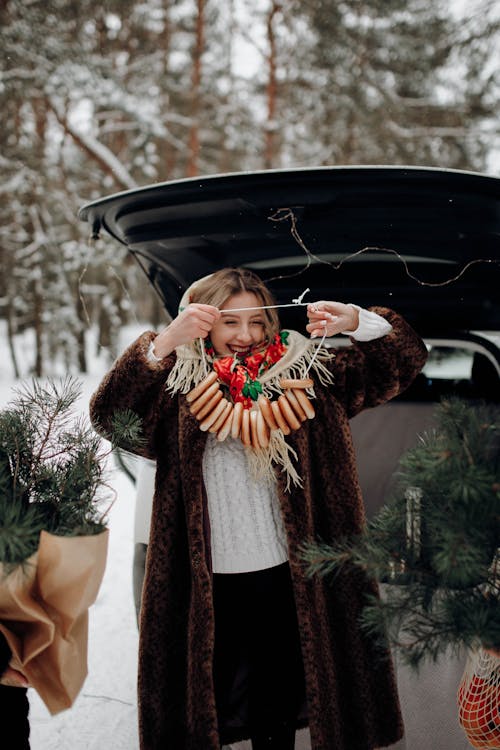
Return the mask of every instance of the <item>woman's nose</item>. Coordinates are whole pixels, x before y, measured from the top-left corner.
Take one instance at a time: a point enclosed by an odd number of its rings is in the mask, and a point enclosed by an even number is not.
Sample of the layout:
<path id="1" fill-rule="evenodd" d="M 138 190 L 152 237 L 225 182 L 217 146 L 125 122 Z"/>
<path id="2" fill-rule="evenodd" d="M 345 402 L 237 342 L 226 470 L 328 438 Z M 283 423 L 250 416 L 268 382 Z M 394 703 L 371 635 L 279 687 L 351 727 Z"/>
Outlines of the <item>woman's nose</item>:
<path id="1" fill-rule="evenodd" d="M 238 340 L 244 343 L 248 342 L 252 340 L 252 335 L 249 327 L 244 325 L 243 325 L 239 328 L 238 333 L 238 337 L 237 335 Z"/>

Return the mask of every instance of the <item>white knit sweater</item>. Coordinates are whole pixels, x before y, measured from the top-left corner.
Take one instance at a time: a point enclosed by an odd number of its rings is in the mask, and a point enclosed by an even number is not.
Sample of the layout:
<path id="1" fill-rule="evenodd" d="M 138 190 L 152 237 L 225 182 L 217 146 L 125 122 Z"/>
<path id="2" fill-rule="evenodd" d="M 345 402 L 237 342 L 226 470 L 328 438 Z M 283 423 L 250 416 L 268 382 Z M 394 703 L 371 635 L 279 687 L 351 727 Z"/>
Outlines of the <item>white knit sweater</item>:
<path id="1" fill-rule="evenodd" d="M 214 573 L 230 573 L 254 571 L 279 565 L 288 559 L 286 538 L 275 484 L 266 481 L 252 479 L 248 464 L 248 450 L 240 440 L 229 437 L 223 442 L 217 441 L 216 436 L 209 434 L 203 458 L 203 475 L 208 501 L 211 541 L 212 565 Z"/>

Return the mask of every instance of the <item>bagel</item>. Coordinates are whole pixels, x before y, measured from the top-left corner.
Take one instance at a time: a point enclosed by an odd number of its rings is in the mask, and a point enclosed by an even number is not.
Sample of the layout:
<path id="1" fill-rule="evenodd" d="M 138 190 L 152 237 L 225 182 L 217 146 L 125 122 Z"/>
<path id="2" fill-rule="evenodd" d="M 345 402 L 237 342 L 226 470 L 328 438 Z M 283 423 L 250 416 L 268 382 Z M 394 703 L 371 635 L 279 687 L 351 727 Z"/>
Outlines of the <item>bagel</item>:
<path id="1" fill-rule="evenodd" d="M 244 409 L 242 402 L 237 402 L 234 404 L 233 417 L 231 428 L 231 434 L 232 438 L 236 439 L 240 436 L 242 421 L 242 417 Z"/>
<path id="2" fill-rule="evenodd" d="M 250 424 L 250 415 L 248 409 L 243 409 L 242 415 L 241 430 L 241 439 L 244 445 L 248 447 L 252 445 L 251 439 Z"/>
<path id="3" fill-rule="evenodd" d="M 306 389 L 312 387 L 314 384 L 313 380 L 309 378 L 297 379 L 280 379 L 280 386 L 285 389 L 293 388 L 294 389 Z"/>
<path id="4" fill-rule="evenodd" d="M 221 442 L 225 440 L 228 436 L 231 431 L 234 415 L 234 409 L 230 403 L 231 408 L 227 414 L 227 416 L 221 427 L 217 433 L 217 440 Z"/>
<path id="5" fill-rule="evenodd" d="M 211 371 L 199 384 L 186 395 L 186 400 L 190 403 L 194 401 L 211 385 L 218 379 L 218 375 L 215 371 Z"/>
<path id="6" fill-rule="evenodd" d="M 278 399 L 278 403 L 284 418 L 288 424 L 291 430 L 295 430 L 299 429 L 301 424 L 299 420 L 296 416 L 289 402 L 284 394 L 281 394 Z"/>
<path id="7" fill-rule="evenodd" d="M 291 430 L 281 411 L 278 401 L 272 401 L 270 403 L 275 419 L 284 435 L 290 435 Z"/>
<path id="8" fill-rule="evenodd" d="M 222 392 L 218 383 L 213 383 L 196 401 L 192 403 L 189 409 L 191 413 L 199 420 L 203 419 L 222 397 Z"/>
<path id="9" fill-rule="evenodd" d="M 212 383 L 196 400 L 191 403 L 189 410 L 193 416 L 197 417 L 196 416 L 201 410 L 220 389 L 219 383 Z"/>
<path id="10" fill-rule="evenodd" d="M 263 415 L 262 411 L 258 410 L 257 413 L 256 427 L 258 440 L 261 448 L 267 448 L 269 444 L 270 436 L 270 429 Z"/>
<path id="11" fill-rule="evenodd" d="M 219 402 L 211 413 L 206 416 L 204 420 L 200 422 L 200 429 L 203 431 L 207 431 L 215 422 L 226 408 L 227 400 L 223 398 Z"/>
<path id="12" fill-rule="evenodd" d="M 294 394 L 300 405 L 303 409 L 308 419 L 313 419 L 315 415 L 315 410 L 310 400 L 304 391 L 300 389 L 293 389 L 289 392 Z"/>
<path id="13" fill-rule="evenodd" d="M 295 394 L 294 389 L 287 389 L 284 394 L 287 399 L 292 407 L 295 414 L 299 419 L 302 422 L 306 420 L 307 416 L 305 411 L 302 407 Z M 298 388 L 296 392 L 299 392 Z"/>
<path id="14" fill-rule="evenodd" d="M 256 450 L 259 450 L 261 446 L 259 440 L 257 428 L 257 422 L 258 412 L 254 410 L 249 411 L 250 421 L 250 430 L 252 447 Z"/>
<path id="15" fill-rule="evenodd" d="M 213 433 L 217 433 L 221 428 L 224 424 L 229 414 L 232 409 L 232 405 L 229 401 L 225 400 L 226 402 L 225 406 L 219 417 L 216 420 L 209 428 L 209 432 Z"/>
<path id="16" fill-rule="evenodd" d="M 276 430 L 280 428 L 275 418 L 271 407 L 271 403 L 267 397 L 260 395 L 257 402 L 264 419 L 267 424 L 271 430 Z"/>

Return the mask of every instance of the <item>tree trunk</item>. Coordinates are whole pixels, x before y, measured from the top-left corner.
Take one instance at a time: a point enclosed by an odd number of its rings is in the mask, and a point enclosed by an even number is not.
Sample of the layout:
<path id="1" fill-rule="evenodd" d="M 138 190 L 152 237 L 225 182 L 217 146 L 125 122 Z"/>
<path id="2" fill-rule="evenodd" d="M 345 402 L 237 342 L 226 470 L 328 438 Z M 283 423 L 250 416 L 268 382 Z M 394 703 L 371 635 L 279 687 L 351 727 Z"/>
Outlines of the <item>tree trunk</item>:
<path id="1" fill-rule="evenodd" d="M 197 10 L 195 36 L 195 43 L 193 55 L 193 64 L 191 98 L 191 109 L 190 114 L 192 122 L 189 134 L 188 145 L 188 161 L 186 171 L 187 176 L 194 176 L 198 174 L 199 170 L 199 156 L 200 148 L 199 133 L 200 95 L 202 71 L 202 57 L 204 49 L 204 18 L 205 0 L 197 0 Z"/>
<path id="2" fill-rule="evenodd" d="M 9 350 L 16 380 L 20 378 L 20 372 L 15 351 L 14 338 L 14 328 L 12 316 L 12 306 L 10 298 L 7 298 L 6 309 L 7 334 Z"/>
<path id="3" fill-rule="evenodd" d="M 43 324 L 42 320 L 43 306 L 43 299 L 38 280 L 34 282 L 33 289 L 33 321 L 35 337 L 35 354 L 34 373 L 36 377 L 42 377 L 43 373 Z"/>
<path id="4" fill-rule="evenodd" d="M 82 373 L 87 373 L 86 343 L 85 332 L 85 327 L 86 323 L 84 306 L 79 287 L 78 289 L 77 287 L 75 299 L 75 308 L 79 324 L 80 323 L 76 336 L 78 363 L 79 371 Z"/>
<path id="5" fill-rule="evenodd" d="M 267 19 L 267 37 L 269 48 L 269 53 L 267 57 L 268 69 L 268 80 L 266 88 L 267 108 L 267 115 L 265 129 L 264 164 L 265 168 L 268 169 L 275 167 L 276 147 L 276 136 L 277 132 L 276 125 L 277 99 L 277 51 L 276 38 L 274 28 L 274 19 L 276 15 L 281 9 L 281 3 L 273 0 Z"/>

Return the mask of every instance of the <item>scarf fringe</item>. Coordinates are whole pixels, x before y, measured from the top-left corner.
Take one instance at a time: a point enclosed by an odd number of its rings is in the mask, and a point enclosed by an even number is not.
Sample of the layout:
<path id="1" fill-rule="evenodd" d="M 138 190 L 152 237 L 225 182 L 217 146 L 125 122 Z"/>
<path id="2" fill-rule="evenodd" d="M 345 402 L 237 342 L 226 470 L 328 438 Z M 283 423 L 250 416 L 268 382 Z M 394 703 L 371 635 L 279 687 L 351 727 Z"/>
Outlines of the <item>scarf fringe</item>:
<path id="1" fill-rule="evenodd" d="M 254 479 L 266 479 L 271 482 L 275 480 L 274 465 L 279 465 L 286 476 L 286 490 L 289 491 L 292 483 L 297 487 L 303 487 L 303 482 L 294 465 L 291 459 L 298 460 L 297 452 L 286 442 L 285 437 L 281 430 L 272 431 L 269 445 L 267 449 L 255 450 L 251 448 L 248 449 L 250 471 Z"/>
<path id="2" fill-rule="evenodd" d="M 279 384 L 281 379 L 302 379 L 307 378 L 312 370 L 321 384 L 325 386 L 332 385 L 334 381 L 331 373 L 321 361 L 331 361 L 335 355 L 327 349 L 323 347 L 318 351 L 311 367 L 310 365 L 314 355 L 315 349 L 311 347 L 305 351 L 290 365 L 278 373 L 271 370 L 259 379 L 262 385 L 264 395 L 270 397 L 275 394 L 280 394 L 284 391 Z M 315 398 L 314 386 L 305 390 L 311 398 Z"/>
<path id="3" fill-rule="evenodd" d="M 166 383 L 167 390 L 173 394 L 179 392 L 183 394 L 187 393 L 206 377 L 209 371 L 202 357 L 188 345 L 184 345 L 176 348 L 177 357 L 175 363 L 168 376 Z"/>
<path id="4" fill-rule="evenodd" d="M 185 345 L 178 347 L 176 351 L 177 355 L 176 361 L 170 372 L 166 382 L 166 389 L 173 394 L 179 392 L 185 395 L 200 382 L 208 373 L 205 363 L 198 350 L 197 341 L 193 346 Z M 309 367 L 315 353 L 315 345 L 309 342 L 308 346 L 303 348 L 297 357 L 289 365 L 287 361 L 291 358 L 289 353 L 283 357 L 283 365 L 279 361 L 259 378 L 264 395 L 269 396 L 283 392 L 278 382 L 283 378 L 295 378 L 302 379 L 308 376 Z M 310 369 L 314 372 L 321 384 L 325 386 L 332 385 L 334 381 L 332 375 L 323 362 L 332 360 L 336 355 L 323 346 L 317 353 Z M 307 389 L 309 396 L 314 397 L 314 388 Z"/>

